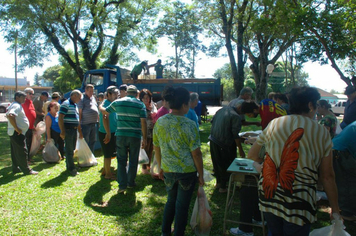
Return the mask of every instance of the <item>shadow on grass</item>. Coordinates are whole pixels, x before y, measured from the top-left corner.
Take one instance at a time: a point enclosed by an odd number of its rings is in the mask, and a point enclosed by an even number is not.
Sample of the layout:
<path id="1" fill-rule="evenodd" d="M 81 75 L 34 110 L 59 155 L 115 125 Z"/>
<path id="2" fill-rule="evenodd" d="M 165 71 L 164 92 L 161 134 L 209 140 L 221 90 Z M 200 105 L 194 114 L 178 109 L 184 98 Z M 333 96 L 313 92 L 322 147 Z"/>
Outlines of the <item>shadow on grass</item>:
<path id="1" fill-rule="evenodd" d="M 61 172 L 57 177 L 56 177 L 46 182 L 41 185 L 41 188 L 51 188 L 59 186 L 68 179 L 69 175 L 70 174 L 66 171 Z"/>
<path id="2" fill-rule="evenodd" d="M 6 184 L 7 184 L 24 176 L 25 176 L 24 174 L 20 173 L 16 174 L 16 175 L 12 173 L 12 167 L 6 167 L 0 170 L 0 186 Z"/>
<path id="3" fill-rule="evenodd" d="M 39 172 L 44 170 L 45 169 L 49 169 L 54 167 L 57 163 L 49 163 L 41 162 L 41 163 L 29 166 L 32 168 L 36 171 L 40 171 Z"/>
<path id="4" fill-rule="evenodd" d="M 140 211 L 143 205 L 141 201 L 136 201 L 136 194 L 135 192 L 139 189 L 128 189 L 125 194 L 117 194 L 111 197 L 108 202 L 103 202 L 103 196 L 107 193 L 111 191 L 111 186 L 110 181 L 102 177 L 101 180 L 97 182 L 89 188 L 83 200 L 83 202 L 94 210 L 105 215 L 109 215 L 127 217 L 135 214 Z"/>

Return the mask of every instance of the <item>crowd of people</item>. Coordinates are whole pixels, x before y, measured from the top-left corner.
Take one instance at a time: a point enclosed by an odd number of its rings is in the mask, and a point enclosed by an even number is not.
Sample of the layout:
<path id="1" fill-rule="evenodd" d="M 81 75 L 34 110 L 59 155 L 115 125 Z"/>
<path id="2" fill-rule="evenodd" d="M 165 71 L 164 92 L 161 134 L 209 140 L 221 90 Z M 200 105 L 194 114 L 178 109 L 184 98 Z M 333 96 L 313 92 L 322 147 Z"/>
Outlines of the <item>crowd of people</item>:
<path id="1" fill-rule="evenodd" d="M 211 121 L 210 150 L 216 181 L 216 189 L 221 193 L 226 193 L 229 176 L 227 169 L 237 156 L 246 157 L 242 147 L 244 141 L 239 135 L 242 125 L 254 125 L 261 126 L 262 132 L 254 141 L 247 157 L 255 161 L 254 166 L 261 174 L 258 187 L 245 186 L 241 187 L 241 208 L 240 221 L 248 223 L 260 223 L 262 211 L 271 235 L 309 235 L 310 226 L 316 219 L 316 195 L 318 179 L 326 193 L 333 213 L 341 213 L 344 219 L 356 221 L 356 203 L 349 198 L 356 191 L 345 188 L 356 181 L 354 175 L 356 167 L 355 156 L 356 151 L 352 138 L 356 133 L 355 99 L 356 89 L 348 86 L 345 93 L 349 98 L 345 111 L 344 121 L 340 124 L 343 131 L 337 131 L 340 125 L 333 113 L 329 111 L 330 105 L 324 100 L 320 100 L 320 95 L 316 89 L 308 87 L 293 88 L 288 95 L 272 93 L 258 104 L 252 100 L 253 89 L 246 87 L 241 90 L 239 97 L 231 101 L 229 105 L 218 110 Z M 33 161 L 29 155 L 31 141 L 37 122 L 46 121 L 46 141 L 53 139 L 61 156 L 65 160 L 67 172 L 73 176 L 78 175 L 73 158 L 77 138 L 84 138 L 93 154 L 96 141 L 97 131 L 104 158 L 103 177 L 109 180 L 118 180 L 118 194 L 124 194 L 128 188 L 134 188 L 137 184 L 135 180 L 137 174 L 140 149 L 145 149 L 149 160 L 148 164 L 142 165 L 142 174 L 149 174 L 154 157 L 160 171 L 158 177 L 164 181 L 168 196 L 163 215 L 162 235 L 183 235 L 186 227 L 189 207 L 196 182 L 201 186 L 204 186 L 202 153 L 200 149 L 199 124 L 198 117 L 194 110 L 199 103 L 198 93 L 191 93 L 183 88 L 168 87 L 163 91 L 160 106 L 153 102 L 151 92 L 146 89 L 140 91 L 133 85 L 111 86 L 101 95 L 103 99 L 97 100 L 94 95 L 94 86 L 88 83 L 83 94 L 78 90 L 73 90 L 67 100 L 61 101 L 59 93 L 53 92 L 51 101 L 47 101 L 50 96 L 46 91 L 33 101 L 34 92 L 31 87 L 15 93 L 13 102 L 8 109 L 7 113 L 13 173 L 39 174 L 29 167 Z M 253 235 L 253 226 L 242 224 L 238 227 L 229 229 L 232 235 Z M 117 157 L 117 177 L 111 170 L 111 159 Z M 261 122 L 248 122 L 244 117 L 256 117 L 261 116 Z"/>

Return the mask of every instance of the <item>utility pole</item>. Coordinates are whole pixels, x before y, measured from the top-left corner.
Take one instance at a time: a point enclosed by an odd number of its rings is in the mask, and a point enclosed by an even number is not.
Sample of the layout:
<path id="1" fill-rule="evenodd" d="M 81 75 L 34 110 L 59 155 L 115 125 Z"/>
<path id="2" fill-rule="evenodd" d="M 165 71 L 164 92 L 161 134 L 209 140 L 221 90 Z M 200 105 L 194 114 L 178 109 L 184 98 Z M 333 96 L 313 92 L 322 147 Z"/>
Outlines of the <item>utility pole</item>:
<path id="1" fill-rule="evenodd" d="M 15 61 L 15 92 L 18 91 L 18 86 L 17 71 L 17 41 L 18 33 L 16 30 L 15 37 L 14 51 Z"/>

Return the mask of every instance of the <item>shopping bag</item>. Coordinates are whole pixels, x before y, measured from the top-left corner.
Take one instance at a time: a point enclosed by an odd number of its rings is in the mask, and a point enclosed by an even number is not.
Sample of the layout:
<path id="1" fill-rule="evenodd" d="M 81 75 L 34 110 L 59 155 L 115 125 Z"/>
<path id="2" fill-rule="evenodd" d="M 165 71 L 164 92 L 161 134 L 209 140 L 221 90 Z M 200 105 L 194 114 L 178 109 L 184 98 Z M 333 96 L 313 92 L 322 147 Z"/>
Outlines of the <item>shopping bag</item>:
<path id="1" fill-rule="evenodd" d="M 334 219 L 332 222 L 332 225 L 317 229 L 315 229 L 308 235 L 311 236 L 350 236 L 350 234 L 343 229 L 345 228 L 339 214 L 334 213 L 333 215 Z"/>
<path id="2" fill-rule="evenodd" d="M 150 173 L 152 178 L 157 179 L 159 179 L 159 175 L 161 170 L 158 166 L 158 164 L 156 159 L 154 156 L 154 159 L 151 165 Z"/>
<path id="3" fill-rule="evenodd" d="M 78 159 L 78 165 L 82 167 L 88 167 L 97 165 L 97 161 L 95 157 L 91 151 L 84 138 L 80 139 L 81 138 L 77 138 L 76 148 L 75 152 Z"/>
<path id="4" fill-rule="evenodd" d="M 31 148 L 29 151 L 30 157 L 34 156 L 38 151 L 40 149 L 41 141 L 42 134 L 45 132 L 46 128 L 45 122 L 42 121 L 37 124 L 36 129 L 37 130 L 33 131 L 33 135 L 32 139 Z"/>
<path id="5" fill-rule="evenodd" d="M 43 135 L 41 134 L 45 133 L 46 129 L 46 126 L 44 121 L 40 121 L 36 126 L 36 131 L 39 135 Z"/>
<path id="6" fill-rule="evenodd" d="M 145 150 L 141 148 L 140 150 L 139 157 L 139 164 L 149 164 L 149 159 Z"/>
<path id="7" fill-rule="evenodd" d="M 190 225 L 194 231 L 196 236 L 205 236 L 210 234 L 210 232 L 212 225 L 212 213 L 206 196 L 203 187 L 200 186 L 198 189 L 198 195 L 196 199 L 191 218 Z"/>
<path id="8" fill-rule="evenodd" d="M 43 160 L 48 163 L 57 163 L 60 161 L 60 157 L 59 152 L 56 146 L 53 139 L 50 139 L 46 144 L 42 152 L 43 156 Z"/>
<path id="9" fill-rule="evenodd" d="M 213 180 L 214 178 L 211 174 L 210 172 L 203 168 L 203 176 L 204 182 L 209 182 Z"/>

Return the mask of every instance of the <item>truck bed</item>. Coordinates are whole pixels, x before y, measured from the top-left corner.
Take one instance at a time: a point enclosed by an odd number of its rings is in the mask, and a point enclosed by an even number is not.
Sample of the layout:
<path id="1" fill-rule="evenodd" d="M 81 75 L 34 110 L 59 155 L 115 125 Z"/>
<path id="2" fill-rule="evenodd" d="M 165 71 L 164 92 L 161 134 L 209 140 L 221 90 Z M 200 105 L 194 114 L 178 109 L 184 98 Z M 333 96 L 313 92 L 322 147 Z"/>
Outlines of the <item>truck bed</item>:
<path id="1" fill-rule="evenodd" d="M 199 99 L 206 105 L 218 106 L 221 105 L 222 97 L 223 90 L 219 79 L 139 79 L 135 82 L 131 79 L 122 79 L 123 83 L 128 84 L 133 84 L 140 90 L 145 88 L 151 91 L 153 98 L 154 102 L 161 100 L 161 96 L 163 91 L 166 86 L 181 87 L 185 88 L 191 92 L 195 92 L 199 94 Z"/>
<path id="2" fill-rule="evenodd" d="M 172 84 L 191 83 L 215 83 L 216 81 L 216 79 L 139 79 L 134 83 L 135 82 L 131 79 L 123 79 L 123 83 L 128 84 L 162 84 L 160 83 L 168 84 Z"/>

